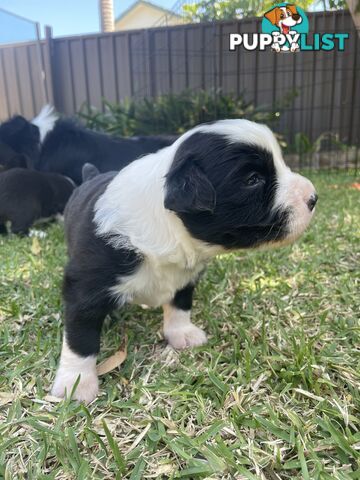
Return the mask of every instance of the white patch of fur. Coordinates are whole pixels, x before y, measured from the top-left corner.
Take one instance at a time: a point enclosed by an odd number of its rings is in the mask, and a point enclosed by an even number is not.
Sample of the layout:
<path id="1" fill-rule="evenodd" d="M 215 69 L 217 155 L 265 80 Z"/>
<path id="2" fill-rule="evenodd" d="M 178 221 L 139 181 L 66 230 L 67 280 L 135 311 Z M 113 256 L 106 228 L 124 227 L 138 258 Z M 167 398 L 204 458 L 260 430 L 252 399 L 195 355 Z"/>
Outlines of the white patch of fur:
<path id="1" fill-rule="evenodd" d="M 159 260 L 152 258 L 145 257 L 143 262 L 135 274 L 125 277 L 119 278 L 119 283 L 110 288 L 110 292 L 118 301 L 119 305 L 126 303 L 145 304 L 151 307 L 157 307 L 172 300 L 177 290 L 181 289 L 191 282 L 196 280 L 200 273 L 206 267 L 206 262 L 201 260 L 191 269 L 186 269 L 186 264 L 181 262 L 177 263 L 167 264 Z"/>
<path id="2" fill-rule="evenodd" d="M 97 234 L 109 238 L 109 242 L 116 248 L 125 247 L 135 248 L 143 255 L 144 261 L 134 275 L 119 279 L 119 284 L 111 289 L 112 294 L 122 302 L 144 303 L 150 306 L 159 306 L 170 301 L 177 291 L 196 278 L 205 267 L 208 260 L 222 249 L 210 246 L 191 237 L 181 220 L 172 212 L 164 208 L 164 188 L 165 176 L 169 169 L 176 150 L 170 146 L 158 152 L 139 159 L 125 168 L 114 178 L 96 204 L 94 221 L 97 225 Z"/>
<path id="3" fill-rule="evenodd" d="M 81 377 L 73 396 L 74 399 L 88 403 L 92 401 L 98 394 L 98 379 L 96 369 L 96 356 L 94 355 L 83 357 L 77 354 L 70 349 L 64 336 L 60 362 L 52 389 L 51 394 L 56 397 L 62 398 L 70 395 L 79 376 Z"/>
<path id="4" fill-rule="evenodd" d="M 45 138 L 46 134 L 53 129 L 56 121 L 57 121 L 58 117 L 57 113 L 55 111 L 53 106 L 48 104 L 44 106 L 38 115 L 33 119 L 31 123 L 35 125 L 39 128 L 40 132 L 40 142 L 42 143 Z"/>
<path id="5" fill-rule="evenodd" d="M 47 233 L 43 231 L 35 229 L 30 229 L 29 236 L 30 237 L 34 237 L 42 239 L 47 237 Z"/>
<path id="6" fill-rule="evenodd" d="M 285 208 L 291 208 L 291 215 L 289 225 L 289 233 L 288 235 L 281 244 L 277 243 L 275 244 L 278 245 L 290 244 L 300 237 L 309 224 L 313 216 L 315 210 L 314 208 L 311 212 L 308 206 L 308 202 L 312 194 L 315 194 L 315 188 L 311 181 L 304 177 L 288 169 L 286 173 L 279 176 L 277 181 L 278 185 L 277 194 L 276 194 L 273 208 L 282 210 Z"/>
<path id="7" fill-rule="evenodd" d="M 176 349 L 181 349 L 198 346 L 205 344 L 207 340 L 205 332 L 190 322 L 190 310 L 188 311 L 179 310 L 170 305 L 163 305 L 164 317 L 164 336 L 171 346 Z"/>

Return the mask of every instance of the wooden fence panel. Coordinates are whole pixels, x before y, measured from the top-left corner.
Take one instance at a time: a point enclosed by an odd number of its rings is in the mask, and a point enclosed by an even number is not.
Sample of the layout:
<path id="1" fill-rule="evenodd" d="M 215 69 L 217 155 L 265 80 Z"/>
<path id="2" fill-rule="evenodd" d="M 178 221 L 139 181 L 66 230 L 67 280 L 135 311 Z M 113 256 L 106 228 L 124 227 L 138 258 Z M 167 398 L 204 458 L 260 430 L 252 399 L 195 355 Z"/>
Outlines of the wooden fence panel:
<path id="1" fill-rule="evenodd" d="M 350 32 L 350 38 L 345 52 L 301 52 L 294 54 L 276 54 L 268 50 L 248 52 L 241 48 L 234 52 L 229 52 L 229 33 L 261 32 L 261 17 L 205 24 L 198 24 L 52 39 L 47 38 L 40 46 L 37 42 L 0 47 L 0 120 L 19 112 L 28 118 L 33 117 L 48 100 L 53 101 L 59 111 L 69 115 L 76 113 L 85 102 L 101 110 L 103 98 L 112 103 L 127 98 L 151 97 L 172 92 L 179 93 L 186 89 L 194 90 L 205 89 L 209 91 L 220 89 L 227 93 L 244 94 L 246 100 L 253 102 L 257 107 L 266 106 L 270 108 L 279 104 L 283 107 L 277 127 L 292 142 L 296 133 L 302 132 L 314 141 L 323 132 L 336 132 L 342 141 L 355 144 L 360 144 L 360 41 L 348 11 L 312 13 L 308 15 L 311 32 Z M 285 98 L 292 93 L 298 94 L 286 108 Z"/>

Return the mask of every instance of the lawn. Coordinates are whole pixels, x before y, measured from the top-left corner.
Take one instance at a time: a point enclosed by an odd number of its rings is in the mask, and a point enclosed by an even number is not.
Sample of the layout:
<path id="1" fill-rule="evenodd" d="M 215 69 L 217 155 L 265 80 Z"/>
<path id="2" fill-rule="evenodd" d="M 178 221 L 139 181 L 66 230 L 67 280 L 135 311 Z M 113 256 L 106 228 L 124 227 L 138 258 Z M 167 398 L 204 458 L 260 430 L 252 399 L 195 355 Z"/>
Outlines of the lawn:
<path id="1" fill-rule="evenodd" d="M 0 238 L 1 273 L 0 282 L 0 478 L 36 480 L 47 479 L 145 479 L 149 478 L 218 479 L 360 479 L 360 375 L 359 270 L 360 192 L 352 185 L 356 177 L 343 173 L 310 175 L 319 192 L 319 202 L 313 223 L 301 240 L 292 247 L 266 252 L 241 252 L 220 257 L 213 261 L 197 289 L 193 319 L 209 333 L 209 342 L 205 347 L 178 353 L 166 346 L 161 335 L 161 311 L 129 307 L 107 322 L 103 333 L 101 359 L 114 353 L 127 335 L 128 355 L 123 365 L 102 377 L 100 396 L 87 407 L 72 401 L 54 402 L 47 395 L 54 376 L 61 345 L 62 328 L 61 279 L 66 256 L 61 225 L 46 227 L 46 238 Z"/>

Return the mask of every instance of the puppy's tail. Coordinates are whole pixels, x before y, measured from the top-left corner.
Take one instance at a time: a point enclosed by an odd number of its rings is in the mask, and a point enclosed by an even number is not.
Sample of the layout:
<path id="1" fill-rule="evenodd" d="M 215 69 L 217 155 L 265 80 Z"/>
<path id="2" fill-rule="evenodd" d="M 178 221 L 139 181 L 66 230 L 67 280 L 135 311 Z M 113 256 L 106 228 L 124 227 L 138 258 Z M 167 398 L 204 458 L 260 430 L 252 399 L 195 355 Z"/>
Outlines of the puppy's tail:
<path id="1" fill-rule="evenodd" d="M 42 109 L 38 115 L 30 122 L 39 128 L 40 134 L 40 141 L 42 144 L 45 137 L 47 133 L 53 129 L 56 122 L 58 118 L 58 115 L 55 110 L 53 106 L 47 103 Z"/>
<path id="2" fill-rule="evenodd" d="M 83 183 L 89 180 L 90 180 L 100 174 L 99 170 L 92 164 L 88 163 L 85 163 L 82 168 L 82 181 Z"/>

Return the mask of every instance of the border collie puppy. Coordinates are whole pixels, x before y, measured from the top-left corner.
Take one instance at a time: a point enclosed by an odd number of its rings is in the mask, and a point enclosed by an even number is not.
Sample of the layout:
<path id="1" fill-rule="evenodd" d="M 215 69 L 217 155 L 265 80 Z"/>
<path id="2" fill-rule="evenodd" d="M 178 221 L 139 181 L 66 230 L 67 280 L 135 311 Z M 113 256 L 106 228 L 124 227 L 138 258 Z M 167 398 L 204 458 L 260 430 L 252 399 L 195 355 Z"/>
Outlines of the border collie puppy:
<path id="1" fill-rule="evenodd" d="M 11 224 L 11 233 L 27 235 L 31 226 L 36 221 L 54 216 L 59 213 L 63 213 L 65 206 L 71 195 L 75 187 L 74 183 L 70 179 L 58 174 L 38 172 L 33 170 L 18 168 L 14 168 L 0 174 L 0 233 L 7 234 L 6 223 L 8 220 Z"/>
<path id="2" fill-rule="evenodd" d="M 34 168 L 38 160 L 40 148 L 40 137 L 38 127 L 29 122 L 23 117 L 18 115 L 13 117 L 0 125 L 0 170 L 7 170 L 11 168 Z"/>
<path id="3" fill-rule="evenodd" d="M 193 292 L 197 281 L 211 259 L 216 254 L 241 249 L 290 244 L 302 234 L 312 218 L 317 197 L 314 187 L 310 181 L 298 174 L 291 172 L 284 162 L 280 148 L 272 132 L 265 126 L 245 120 L 224 120 L 194 128 L 179 138 L 173 145 L 153 154 L 137 159 L 118 173 L 109 173 L 96 176 L 76 189 L 65 210 L 65 227 L 69 258 L 65 273 L 63 292 L 65 304 L 65 331 L 60 363 L 52 391 L 53 395 L 60 397 L 70 393 L 76 381 L 81 376 L 74 395 L 77 400 L 89 402 L 98 394 L 98 380 L 96 372 L 96 356 L 99 352 L 101 328 L 105 317 L 111 310 L 127 303 L 146 304 L 153 307 L 164 306 L 164 337 L 177 350 L 206 343 L 206 334 L 190 321 Z"/>

